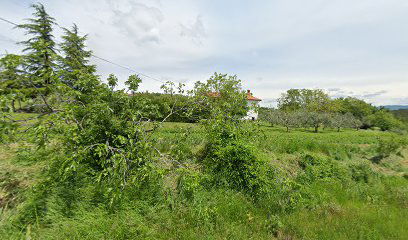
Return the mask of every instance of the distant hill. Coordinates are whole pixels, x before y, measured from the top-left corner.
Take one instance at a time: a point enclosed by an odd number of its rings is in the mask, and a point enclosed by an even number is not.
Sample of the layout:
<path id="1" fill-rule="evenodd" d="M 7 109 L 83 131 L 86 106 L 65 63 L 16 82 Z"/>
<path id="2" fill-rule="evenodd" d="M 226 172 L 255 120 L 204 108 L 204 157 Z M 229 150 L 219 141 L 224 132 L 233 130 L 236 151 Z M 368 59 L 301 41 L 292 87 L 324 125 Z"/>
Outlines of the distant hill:
<path id="1" fill-rule="evenodd" d="M 386 105 L 382 107 L 389 109 L 390 110 L 397 110 L 404 109 L 408 109 L 408 105 Z"/>

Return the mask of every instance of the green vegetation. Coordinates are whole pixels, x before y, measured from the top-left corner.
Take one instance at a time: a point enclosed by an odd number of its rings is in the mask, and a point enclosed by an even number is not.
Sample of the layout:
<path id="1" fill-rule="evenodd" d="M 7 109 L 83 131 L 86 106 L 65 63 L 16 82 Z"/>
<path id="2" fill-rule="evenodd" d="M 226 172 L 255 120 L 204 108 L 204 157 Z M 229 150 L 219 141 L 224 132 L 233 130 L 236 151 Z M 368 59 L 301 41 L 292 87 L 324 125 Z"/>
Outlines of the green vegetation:
<path id="1" fill-rule="evenodd" d="M 268 108 L 260 108 L 260 118 L 264 121 L 269 122 L 272 126 L 279 125 L 286 127 L 287 131 L 291 128 L 313 128 L 315 133 L 319 132 L 319 128 L 335 128 L 339 131 L 343 128 L 368 129 L 378 128 L 383 131 L 393 130 L 394 131 L 407 131 L 407 125 L 400 116 L 396 117 L 389 110 L 382 108 L 377 108 L 361 100 L 352 97 L 331 99 L 325 92 L 319 89 L 312 90 L 310 89 L 290 89 L 278 99 L 278 109 Z"/>
<path id="2" fill-rule="evenodd" d="M 404 125 L 385 110 L 378 109 L 358 99 L 331 99 L 321 90 L 293 89 L 282 95 L 279 110 L 264 109 L 265 121 L 242 121 L 248 109 L 245 93 L 237 76 L 216 73 L 204 82 L 198 82 L 189 91 L 170 82 L 163 85 L 164 95 L 137 92 L 142 80 L 136 75 L 130 75 L 126 82 L 127 90 L 115 90 L 119 79 L 112 73 L 104 84 L 95 73 L 95 66 L 88 64 L 91 53 L 85 46 L 86 36 L 79 36 L 77 26 L 64 30 L 63 43 L 59 45 L 63 54 L 58 56 L 52 34 L 54 19 L 49 16 L 41 4 L 35 4 L 34 18 L 19 27 L 27 30 L 29 40 L 24 42 L 28 53 L 18 58 L 8 55 L 1 65 L 0 114 L 0 239 L 272 239 L 406 239 L 408 235 L 406 217 L 408 213 L 408 140 Z M 29 108 L 16 108 L 13 104 L 21 99 Z M 371 129 L 358 131 L 364 125 Z"/>
<path id="3" fill-rule="evenodd" d="M 120 239 L 141 237 L 165 239 L 172 238 L 230 238 L 245 239 L 251 237 L 258 239 L 276 237 L 280 238 L 311 239 L 382 239 L 386 238 L 403 239 L 407 236 L 405 217 L 408 213 L 407 181 L 404 177 L 408 172 L 406 150 L 399 149 L 377 163 L 372 162 L 372 158 L 383 154 L 381 138 L 389 142 L 393 139 L 407 139 L 394 133 L 347 130 L 340 132 L 329 130 L 316 134 L 309 131 L 295 130 L 288 133 L 281 127 L 261 127 L 253 141 L 244 141 L 244 145 L 252 142 L 255 150 L 251 153 L 274 169 L 271 174 L 277 182 L 271 198 L 254 200 L 252 195 L 224 185 L 216 187 L 208 172 L 200 168 L 199 162 L 206 144 L 203 140 L 204 129 L 195 124 L 166 123 L 153 136 L 156 148 L 166 157 L 157 161 L 164 171 L 161 182 L 163 189 L 159 191 L 152 185 L 148 191 L 130 193 L 114 211 L 97 201 L 104 196 L 92 196 L 92 185 L 85 185 L 78 189 L 79 193 L 70 192 L 72 185 L 54 186 L 47 195 L 44 216 L 36 218 L 25 227 L 17 225 L 22 210 L 31 206 L 40 189 L 36 184 L 46 177 L 48 164 L 54 156 L 55 149 L 40 150 L 22 143 L 1 146 L 2 190 L 2 208 L 1 235 L 5 238 L 19 238 L 25 236 L 42 239 L 53 238 L 82 238 L 95 239 L 103 237 Z M 68 199 L 75 201 L 68 213 L 62 203 Z M 231 151 L 223 150 L 223 156 Z"/>

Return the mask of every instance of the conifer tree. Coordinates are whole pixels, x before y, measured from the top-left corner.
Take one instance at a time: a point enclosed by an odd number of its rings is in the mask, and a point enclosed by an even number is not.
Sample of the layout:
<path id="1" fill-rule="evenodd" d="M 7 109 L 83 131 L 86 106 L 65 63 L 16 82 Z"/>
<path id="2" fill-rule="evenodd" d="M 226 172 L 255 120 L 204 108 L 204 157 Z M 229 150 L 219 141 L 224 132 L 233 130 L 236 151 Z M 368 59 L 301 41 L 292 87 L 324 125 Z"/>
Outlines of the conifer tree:
<path id="1" fill-rule="evenodd" d="M 54 18 L 50 17 L 41 3 L 30 5 L 34 9 L 33 18 L 27 19 L 28 23 L 19 25 L 17 27 L 25 30 L 25 34 L 30 37 L 29 39 L 20 43 L 26 47 L 22 50 L 26 53 L 24 67 L 31 87 L 35 88 L 43 93 L 48 93 L 52 84 L 56 82 L 57 79 L 55 75 L 56 44 L 52 33 L 54 24 L 56 24 Z"/>
<path id="2" fill-rule="evenodd" d="M 80 81 L 81 77 L 85 75 L 93 75 L 96 70 L 96 65 L 89 65 L 89 59 L 92 55 L 92 51 L 86 50 L 85 42 L 87 38 L 87 35 L 81 36 L 79 34 L 78 26 L 74 24 L 71 29 L 64 28 L 64 34 L 62 37 L 63 41 L 60 45 L 61 49 L 63 52 L 64 56 L 60 58 L 59 62 L 60 64 L 60 75 L 64 83 L 73 88 L 80 90 L 81 86 L 80 88 L 78 81 Z"/>

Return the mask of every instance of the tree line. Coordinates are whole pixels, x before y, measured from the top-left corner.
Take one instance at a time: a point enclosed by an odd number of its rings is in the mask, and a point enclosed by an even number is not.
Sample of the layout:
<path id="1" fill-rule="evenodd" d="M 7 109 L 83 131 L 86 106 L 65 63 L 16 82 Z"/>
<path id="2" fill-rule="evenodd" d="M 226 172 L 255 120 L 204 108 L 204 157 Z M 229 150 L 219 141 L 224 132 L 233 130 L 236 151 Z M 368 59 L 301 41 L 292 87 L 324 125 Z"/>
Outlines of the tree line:
<path id="1" fill-rule="evenodd" d="M 365 129 L 377 127 L 384 131 L 394 129 L 400 129 L 405 127 L 402 121 L 396 118 L 389 110 L 382 108 L 378 108 L 368 103 L 363 100 L 352 97 L 339 98 L 331 99 L 327 93 L 320 89 L 290 89 L 278 98 L 278 104 L 277 108 L 260 108 L 260 119 L 264 121 L 268 122 L 272 125 L 280 125 L 285 127 L 288 131 L 292 128 L 313 128 L 313 132 L 318 132 L 319 128 L 335 128 L 338 132 L 343 128 Z"/>

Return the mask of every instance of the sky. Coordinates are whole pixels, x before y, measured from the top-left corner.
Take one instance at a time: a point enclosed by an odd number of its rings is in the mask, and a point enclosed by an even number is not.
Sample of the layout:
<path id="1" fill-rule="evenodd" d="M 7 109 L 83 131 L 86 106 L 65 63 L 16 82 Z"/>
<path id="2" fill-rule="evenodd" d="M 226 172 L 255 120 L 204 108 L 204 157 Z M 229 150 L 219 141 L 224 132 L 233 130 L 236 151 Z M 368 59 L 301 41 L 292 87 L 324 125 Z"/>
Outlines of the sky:
<path id="1" fill-rule="evenodd" d="M 404 0 L 258 0 L 124 0 L 45 0 L 41 2 L 61 27 L 70 27 L 73 23 L 77 24 L 82 34 L 88 34 L 87 46 L 98 56 L 128 67 L 163 81 L 183 82 L 189 88 L 197 81 L 205 81 L 215 72 L 237 75 L 242 81 L 244 89 L 250 89 L 254 96 L 261 98 L 263 106 L 274 106 L 281 93 L 291 88 L 323 88 L 330 96 L 337 97 L 351 96 L 360 98 L 376 105 L 408 104 L 408 1 Z M 38 2 L 27 0 L 0 0 L 0 17 L 20 24 L 31 15 L 30 4 Z M 0 20 L 0 53 L 19 53 L 23 47 L 14 43 L 26 38 L 20 30 Z M 127 77 L 133 72 L 93 58 L 91 62 L 97 65 L 100 76 L 104 81 L 109 73 L 113 73 L 120 78 L 119 88 L 123 88 Z M 159 92 L 161 83 L 148 78 L 143 78 L 141 91 Z M 60 41 L 61 29 L 55 28 L 56 41 Z"/>

